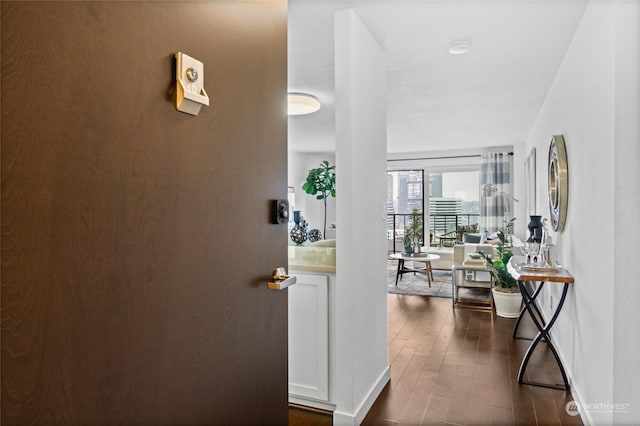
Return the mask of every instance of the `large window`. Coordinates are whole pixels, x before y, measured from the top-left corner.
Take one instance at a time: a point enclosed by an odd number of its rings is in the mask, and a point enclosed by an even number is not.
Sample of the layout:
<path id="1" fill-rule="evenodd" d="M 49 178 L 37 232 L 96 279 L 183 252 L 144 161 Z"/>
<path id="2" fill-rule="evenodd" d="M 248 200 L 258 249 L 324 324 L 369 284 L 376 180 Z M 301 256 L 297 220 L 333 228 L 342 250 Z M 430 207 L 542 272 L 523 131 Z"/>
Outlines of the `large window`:
<path id="1" fill-rule="evenodd" d="M 389 249 L 393 251 L 397 251 L 403 247 L 402 241 L 405 235 L 405 231 L 411 227 L 416 219 L 420 224 L 424 223 L 424 170 L 405 170 L 403 171 L 391 171 L 387 172 L 387 229 L 388 239 L 391 243 Z M 420 225 L 418 238 L 421 245 L 424 245 L 424 230 Z"/>
<path id="2" fill-rule="evenodd" d="M 461 241 L 463 232 L 478 233 L 479 205 L 479 171 L 474 171 L 454 171 L 429 174 L 429 229 L 434 238 L 432 243 L 439 245 L 450 245 L 457 241 Z"/>

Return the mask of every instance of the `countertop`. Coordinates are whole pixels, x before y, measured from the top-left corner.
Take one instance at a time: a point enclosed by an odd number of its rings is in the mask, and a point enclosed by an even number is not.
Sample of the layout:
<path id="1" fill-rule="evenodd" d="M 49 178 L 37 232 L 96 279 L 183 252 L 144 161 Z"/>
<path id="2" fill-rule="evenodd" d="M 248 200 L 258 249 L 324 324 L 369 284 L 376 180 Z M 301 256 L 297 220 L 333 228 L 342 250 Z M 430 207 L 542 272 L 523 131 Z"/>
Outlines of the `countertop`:
<path id="1" fill-rule="evenodd" d="M 288 246 L 288 270 L 297 270 L 317 272 L 335 273 L 336 265 L 336 247 L 331 247 L 292 246 Z"/>

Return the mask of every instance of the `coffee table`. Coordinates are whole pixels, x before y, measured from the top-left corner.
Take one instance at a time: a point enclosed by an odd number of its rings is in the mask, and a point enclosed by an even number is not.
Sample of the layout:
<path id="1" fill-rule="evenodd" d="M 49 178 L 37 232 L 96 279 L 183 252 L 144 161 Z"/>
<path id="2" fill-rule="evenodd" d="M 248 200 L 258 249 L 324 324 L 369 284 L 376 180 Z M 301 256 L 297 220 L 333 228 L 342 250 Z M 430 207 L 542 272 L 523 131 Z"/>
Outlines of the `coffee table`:
<path id="1" fill-rule="evenodd" d="M 398 265 L 396 277 L 396 287 L 399 279 L 404 273 L 412 272 L 426 275 L 429 287 L 431 287 L 431 283 L 433 279 L 431 261 L 440 259 L 439 255 L 424 253 L 411 254 L 405 253 L 395 253 L 390 255 L 390 259 L 398 260 Z M 405 266 L 405 261 L 420 262 L 425 262 L 425 268 L 409 268 Z"/>

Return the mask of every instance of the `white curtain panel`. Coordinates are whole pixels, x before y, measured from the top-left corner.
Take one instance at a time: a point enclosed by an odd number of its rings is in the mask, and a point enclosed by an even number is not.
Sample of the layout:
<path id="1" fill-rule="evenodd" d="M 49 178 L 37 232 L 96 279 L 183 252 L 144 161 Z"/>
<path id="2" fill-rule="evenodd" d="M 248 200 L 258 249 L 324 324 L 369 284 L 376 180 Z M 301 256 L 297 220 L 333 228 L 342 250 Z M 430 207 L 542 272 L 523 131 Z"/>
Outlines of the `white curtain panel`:
<path id="1" fill-rule="evenodd" d="M 481 190 L 484 185 L 491 184 L 495 185 L 497 189 L 497 194 L 512 194 L 512 179 L 511 175 L 513 156 L 507 152 L 489 152 L 482 154 L 480 180 Z M 494 196 L 480 196 L 480 229 L 484 236 L 493 233 L 499 230 L 505 230 L 505 220 L 509 220 L 508 213 L 513 211 L 513 201 L 507 197 L 500 195 Z"/>

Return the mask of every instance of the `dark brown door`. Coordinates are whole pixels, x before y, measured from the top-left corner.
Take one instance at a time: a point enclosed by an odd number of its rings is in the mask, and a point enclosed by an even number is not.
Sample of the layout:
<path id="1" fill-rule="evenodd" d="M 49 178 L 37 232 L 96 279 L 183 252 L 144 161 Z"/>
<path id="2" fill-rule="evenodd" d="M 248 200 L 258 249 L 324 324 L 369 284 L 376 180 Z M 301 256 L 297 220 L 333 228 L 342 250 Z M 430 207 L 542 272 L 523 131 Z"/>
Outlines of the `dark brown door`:
<path id="1" fill-rule="evenodd" d="M 286 265 L 286 228 L 268 223 L 269 199 L 286 197 L 286 2 L 4 2 L 2 7 L 2 295 L 2 423 L 127 424 L 287 424 L 287 294 L 265 288 L 272 267 Z M 177 112 L 171 102 L 174 83 L 172 57 L 177 50 L 203 61 L 210 104 L 196 117 Z"/>

